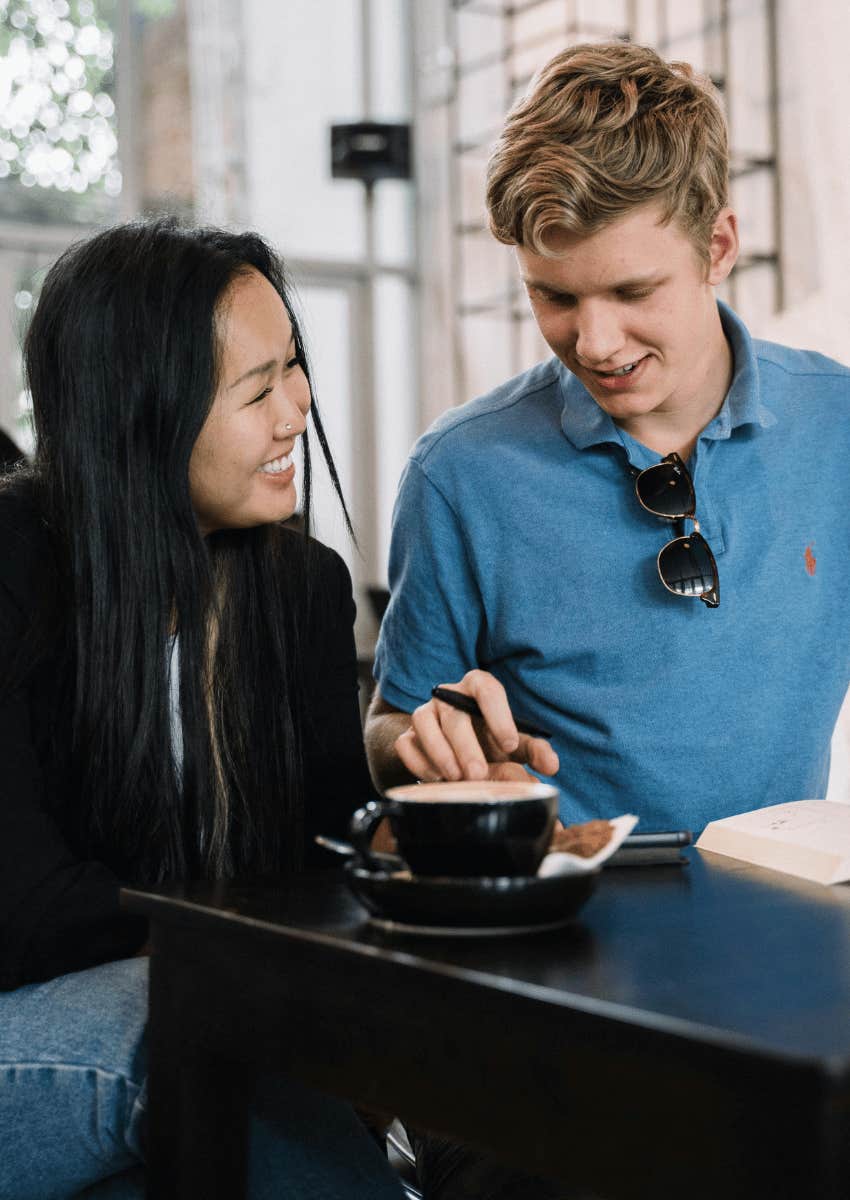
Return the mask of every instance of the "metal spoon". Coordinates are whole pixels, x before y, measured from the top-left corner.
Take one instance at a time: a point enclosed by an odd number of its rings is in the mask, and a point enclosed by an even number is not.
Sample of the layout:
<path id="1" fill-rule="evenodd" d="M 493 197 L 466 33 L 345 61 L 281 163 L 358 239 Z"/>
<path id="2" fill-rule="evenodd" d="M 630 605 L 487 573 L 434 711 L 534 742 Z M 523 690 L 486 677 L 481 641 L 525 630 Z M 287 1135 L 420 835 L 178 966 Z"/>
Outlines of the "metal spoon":
<path id="1" fill-rule="evenodd" d="M 322 847 L 346 859 L 360 858 L 359 852 L 350 843 L 320 835 L 316 835 L 313 840 Z M 397 855 L 380 852 L 372 851 L 371 858 L 382 865 L 395 870 L 401 869 L 405 866 L 403 860 Z"/>

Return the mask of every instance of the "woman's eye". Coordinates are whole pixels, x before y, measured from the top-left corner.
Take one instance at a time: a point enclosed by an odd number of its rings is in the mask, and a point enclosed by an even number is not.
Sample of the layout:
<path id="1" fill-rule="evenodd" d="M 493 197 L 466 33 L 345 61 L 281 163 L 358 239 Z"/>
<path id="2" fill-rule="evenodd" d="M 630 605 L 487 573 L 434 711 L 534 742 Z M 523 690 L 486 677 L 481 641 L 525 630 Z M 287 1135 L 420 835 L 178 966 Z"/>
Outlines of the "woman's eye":
<path id="1" fill-rule="evenodd" d="M 272 389 L 269 387 L 262 391 L 259 395 L 253 398 L 254 399 L 248 403 L 254 404 L 262 400 L 271 393 Z"/>
<path id="2" fill-rule="evenodd" d="M 295 356 L 286 362 L 286 370 L 293 370 L 297 366 L 301 364 L 301 359 L 300 355 L 296 354 Z"/>
<path id="3" fill-rule="evenodd" d="M 642 291 L 621 293 L 620 299 L 628 302 L 633 301 L 637 301 L 648 297 L 652 295 L 652 289 Z"/>

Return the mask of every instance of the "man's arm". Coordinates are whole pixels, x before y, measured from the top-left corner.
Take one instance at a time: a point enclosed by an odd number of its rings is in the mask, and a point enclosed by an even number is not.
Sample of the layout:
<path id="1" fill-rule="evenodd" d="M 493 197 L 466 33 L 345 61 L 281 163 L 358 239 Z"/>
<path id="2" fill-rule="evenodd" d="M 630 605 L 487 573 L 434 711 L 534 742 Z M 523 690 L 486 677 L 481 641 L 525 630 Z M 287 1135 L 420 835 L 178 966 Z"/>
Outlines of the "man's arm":
<path id="1" fill-rule="evenodd" d="M 467 673 L 462 680 L 449 685 L 476 699 L 482 713 L 482 718 L 474 718 L 433 698 L 409 714 L 394 708 L 376 690 L 366 719 L 365 742 L 372 775 L 378 790 L 416 780 L 502 780 L 527 778 L 526 765 L 543 774 L 554 775 L 558 769 L 558 758 L 548 741 L 518 733 L 504 689 L 500 682 L 487 672 L 476 669 Z"/>
<path id="2" fill-rule="evenodd" d="M 379 791 L 383 792 L 390 787 L 415 782 L 415 777 L 403 764 L 395 748 L 395 741 L 412 726 L 412 715 L 394 707 L 381 696 L 380 689 L 376 688 L 366 716 L 364 735 L 366 750 L 373 782 Z"/>
<path id="3" fill-rule="evenodd" d="M 379 790 L 414 780 L 447 781 L 527 778 L 525 764 L 544 774 L 556 774 L 559 760 L 548 742 L 518 733 L 503 685 L 490 673 L 474 667 L 458 678 L 465 665 L 477 660 L 476 648 L 485 619 L 478 584 L 457 514 L 413 459 L 404 471 L 394 515 L 388 578 L 393 597 L 384 619 L 376 654 L 376 679 L 392 694 L 403 699 L 428 696 L 434 684 L 455 688 L 476 701 L 482 716 L 473 718 L 440 700 L 429 698 L 409 712 L 397 709 L 377 691 L 366 719 L 365 740 L 372 778 Z"/>

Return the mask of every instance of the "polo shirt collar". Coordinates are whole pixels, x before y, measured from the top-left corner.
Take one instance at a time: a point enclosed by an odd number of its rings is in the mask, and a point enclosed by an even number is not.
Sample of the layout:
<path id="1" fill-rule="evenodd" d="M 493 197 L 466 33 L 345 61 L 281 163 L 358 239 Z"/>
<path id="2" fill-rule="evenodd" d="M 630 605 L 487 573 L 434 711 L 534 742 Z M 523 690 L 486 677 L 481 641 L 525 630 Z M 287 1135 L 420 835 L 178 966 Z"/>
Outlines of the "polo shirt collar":
<path id="1" fill-rule="evenodd" d="M 751 423 L 767 429 L 776 423 L 776 417 L 761 401 L 758 363 L 750 335 L 742 320 L 723 302 L 718 301 L 721 324 L 732 349 L 734 366 L 732 382 L 720 411 L 703 431 L 700 437 L 713 440 L 729 438 L 733 429 Z M 624 435 L 608 414 L 601 409 L 581 382 L 564 364 L 557 361 L 563 403 L 561 425 L 566 438 L 579 450 L 606 443 L 624 445 Z"/>

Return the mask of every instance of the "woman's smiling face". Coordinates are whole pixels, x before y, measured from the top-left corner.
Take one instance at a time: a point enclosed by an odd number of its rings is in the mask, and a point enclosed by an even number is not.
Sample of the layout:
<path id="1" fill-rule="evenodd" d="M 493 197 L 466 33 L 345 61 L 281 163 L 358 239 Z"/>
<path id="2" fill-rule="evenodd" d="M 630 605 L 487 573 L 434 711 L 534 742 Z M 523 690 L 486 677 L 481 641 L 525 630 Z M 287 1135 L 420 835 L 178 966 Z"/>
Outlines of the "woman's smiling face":
<path id="1" fill-rule="evenodd" d="M 242 528 L 281 521 L 293 514 L 297 499 L 291 455 L 298 436 L 304 432 L 311 399 L 308 381 L 296 351 L 290 317 L 280 296 L 263 274 L 249 267 L 228 286 L 216 314 L 219 343 L 219 381 L 213 404 L 193 449 L 189 467 L 190 496 L 202 535 L 226 528 Z"/>

